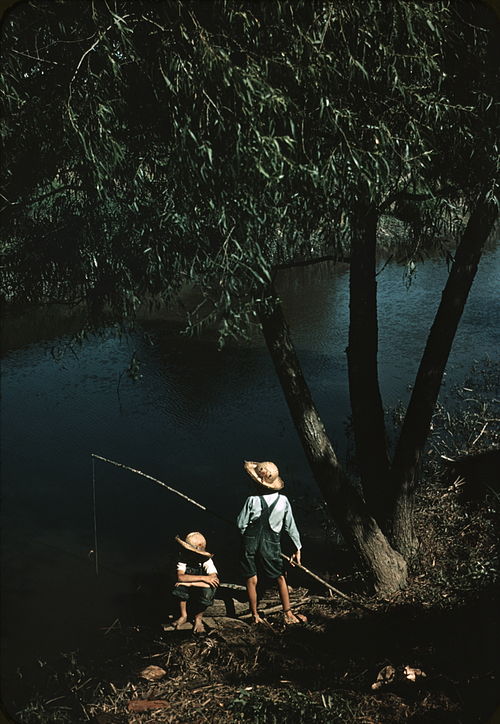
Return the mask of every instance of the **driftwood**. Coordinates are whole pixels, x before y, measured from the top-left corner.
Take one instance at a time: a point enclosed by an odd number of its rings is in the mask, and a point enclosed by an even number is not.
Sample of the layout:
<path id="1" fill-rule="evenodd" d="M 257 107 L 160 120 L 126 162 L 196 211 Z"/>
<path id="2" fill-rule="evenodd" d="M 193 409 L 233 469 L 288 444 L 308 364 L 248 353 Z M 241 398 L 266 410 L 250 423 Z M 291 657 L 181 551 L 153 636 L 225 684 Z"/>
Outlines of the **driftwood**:
<path id="1" fill-rule="evenodd" d="M 133 712 L 141 712 L 155 710 L 170 707 L 170 702 L 163 700 L 138 700 L 130 700 L 128 704 L 128 711 Z"/>

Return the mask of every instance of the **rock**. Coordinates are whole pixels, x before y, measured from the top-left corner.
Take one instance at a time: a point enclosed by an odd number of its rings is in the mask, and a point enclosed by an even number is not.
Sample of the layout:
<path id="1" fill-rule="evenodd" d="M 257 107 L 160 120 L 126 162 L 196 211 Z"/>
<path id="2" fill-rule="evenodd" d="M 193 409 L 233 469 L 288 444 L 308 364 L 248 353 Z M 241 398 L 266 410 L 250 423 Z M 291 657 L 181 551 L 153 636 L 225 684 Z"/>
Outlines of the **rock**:
<path id="1" fill-rule="evenodd" d="M 411 667 L 408 665 L 396 668 L 391 665 L 387 665 L 380 670 L 375 681 L 371 686 L 372 690 L 377 690 L 387 685 L 398 684 L 407 684 L 409 681 L 415 683 L 419 678 L 427 676 L 423 670 Z"/>
<path id="2" fill-rule="evenodd" d="M 251 631 L 251 627 L 247 622 L 227 617 L 220 617 L 215 619 L 217 636 L 227 643 L 233 643 L 238 640 L 242 634 L 246 634 Z"/>
<path id="3" fill-rule="evenodd" d="M 422 670 L 417 668 L 413 668 L 407 665 L 403 668 L 403 673 L 407 679 L 414 682 L 420 677 L 427 677 L 426 673 Z"/>
<path id="4" fill-rule="evenodd" d="M 175 627 L 171 624 L 162 624 L 162 626 L 163 630 L 167 632 L 176 631 L 185 631 L 190 630 L 194 627 L 193 626 L 191 622 L 187 622 L 177 627 Z"/>
<path id="5" fill-rule="evenodd" d="M 222 600 L 218 600 L 216 599 L 212 605 L 205 610 L 205 614 L 211 617 L 223 616 L 227 615 L 227 610 L 226 601 Z"/>
<path id="6" fill-rule="evenodd" d="M 213 604 L 206 609 L 206 615 L 211 617 L 228 616 L 234 616 L 247 611 L 248 609 L 248 603 L 241 602 L 232 597 L 222 600 L 216 599 Z"/>
<path id="7" fill-rule="evenodd" d="M 247 628 L 250 626 L 247 622 L 240 619 L 236 619 L 228 617 L 220 617 L 213 621 L 219 629 L 221 627 L 238 629 L 239 628 Z"/>
<path id="8" fill-rule="evenodd" d="M 211 629 L 216 628 L 217 626 L 216 619 L 210 616 L 204 616 L 203 618 L 203 622 L 205 626 Z"/>
<path id="9" fill-rule="evenodd" d="M 371 686 L 372 690 L 378 690 L 383 686 L 393 682 L 396 677 L 396 670 L 392 665 L 387 665 L 380 670 L 377 676 L 376 680 Z"/>
<path id="10" fill-rule="evenodd" d="M 160 667 L 154 665 L 150 665 L 144 669 L 139 673 L 139 676 L 149 681 L 157 681 L 161 679 L 166 675 L 166 671 Z"/>

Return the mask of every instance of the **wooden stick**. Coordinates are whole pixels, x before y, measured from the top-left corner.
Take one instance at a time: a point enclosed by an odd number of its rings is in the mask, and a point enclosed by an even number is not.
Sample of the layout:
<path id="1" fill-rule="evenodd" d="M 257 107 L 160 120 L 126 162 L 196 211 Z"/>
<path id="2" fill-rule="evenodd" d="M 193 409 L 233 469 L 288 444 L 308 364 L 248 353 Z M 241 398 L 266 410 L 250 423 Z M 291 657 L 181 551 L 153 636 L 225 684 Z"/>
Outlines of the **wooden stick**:
<path id="1" fill-rule="evenodd" d="M 91 453 L 91 456 L 113 465 L 130 471 L 149 479 L 166 488 L 171 492 L 183 498 L 194 505 L 205 511 L 210 512 L 206 507 L 182 493 L 159 480 L 139 470 L 96 454 Z"/>
<path id="2" fill-rule="evenodd" d="M 274 613 L 279 611 L 283 608 L 281 604 L 277 605 L 268 608 L 264 608 L 259 612 L 263 615 L 267 615 L 269 613 Z M 291 610 L 295 609 L 308 602 L 311 598 L 307 597 L 294 604 L 291 604 Z M 253 617 L 253 613 L 246 613 L 248 614 L 243 614 L 237 617 L 239 620 L 243 620 L 248 619 Z"/>
<path id="3" fill-rule="evenodd" d="M 154 482 L 164 487 L 171 492 L 186 500 L 197 507 L 217 517 L 221 520 L 230 525 L 235 526 L 234 522 L 228 520 L 217 513 L 163 482 L 139 470 L 96 454 L 91 453 L 92 457 L 133 472 Z M 295 563 L 291 564 L 291 559 L 282 553 L 281 556 L 294 567 L 298 567 L 310 576 L 322 584 L 330 591 L 350 602 L 350 603 L 371 613 L 373 611 L 363 604 L 356 601 L 340 591 L 301 564 Z M 236 584 L 232 584 L 232 587 Z"/>
<path id="4" fill-rule="evenodd" d="M 318 581 L 328 589 L 353 604 L 371 613 L 372 609 L 356 601 L 337 589 L 313 572 L 301 564 L 297 563 L 292 563 L 290 558 L 283 554 L 281 554 L 283 558 L 289 562 L 293 567 L 299 568 L 305 572 L 310 576 Z"/>

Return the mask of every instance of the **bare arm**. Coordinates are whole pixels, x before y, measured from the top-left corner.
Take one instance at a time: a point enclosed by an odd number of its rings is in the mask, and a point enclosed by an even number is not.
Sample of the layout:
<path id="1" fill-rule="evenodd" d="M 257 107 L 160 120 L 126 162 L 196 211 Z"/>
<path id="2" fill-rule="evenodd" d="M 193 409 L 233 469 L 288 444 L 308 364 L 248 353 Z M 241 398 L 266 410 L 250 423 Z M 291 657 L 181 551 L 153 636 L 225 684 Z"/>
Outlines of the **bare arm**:
<path id="1" fill-rule="evenodd" d="M 219 584 L 219 580 L 218 575 L 214 573 L 206 575 L 197 575 L 189 574 L 178 571 L 177 574 L 177 578 L 179 583 L 195 583 L 199 582 L 205 584 L 207 584 L 215 589 Z"/>

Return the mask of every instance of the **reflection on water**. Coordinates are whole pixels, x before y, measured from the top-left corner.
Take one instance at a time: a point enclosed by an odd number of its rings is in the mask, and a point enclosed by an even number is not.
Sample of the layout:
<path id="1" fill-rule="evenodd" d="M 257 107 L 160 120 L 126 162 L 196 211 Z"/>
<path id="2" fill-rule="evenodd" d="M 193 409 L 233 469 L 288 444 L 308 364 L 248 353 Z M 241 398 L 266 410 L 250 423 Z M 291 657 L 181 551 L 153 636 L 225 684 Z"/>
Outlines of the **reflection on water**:
<path id="1" fill-rule="evenodd" d="M 173 552 L 173 535 L 198 528 L 205 531 L 224 578 L 236 580 L 235 552 L 238 541 L 235 531 L 148 481 L 99 462 L 95 466 L 100 577 L 96 581 L 90 549 L 94 549 L 91 452 L 128 464 L 172 485 L 233 520 L 247 492 L 242 459 L 276 459 L 303 529 L 307 529 L 309 508 L 317 493 L 261 337 L 244 346 L 233 345 L 218 353 L 210 340 L 179 338 L 158 321 L 145 322 L 134 335 L 91 337 L 80 347 L 70 347 L 68 338 L 58 338 L 60 319 L 53 319 L 43 334 L 28 336 L 19 326 L 16 340 L 3 339 L 7 349 L 2 362 L 2 423 L 3 643 L 10 671 L 36 652 L 73 646 L 87 630 L 111 623 L 117 613 L 117 591 L 129 587 L 135 576 L 147 570 L 163 570 Z M 281 276 L 280 290 L 302 364 L 324 422 L 341 453 L 346 449 L 345 424 L 349 411 L 346 359 L 348 304 L 348 275 L 346 266 L 321 270 L 304 268 Z M 444 263 L 429 261 L 420 267 L 410 288 L 404 286 L 401 267 L 389 264 L 379 276 L 380 378 L 385 405 L 406 400 L 447 273 Z M 498 354 L 500 335 L 500 253 L 499 249 L 484 256 L 447 366 L 447 383 L 461 381 L 474 360 Z M 141 363 L 141 379 L 133 381 L 123 374 L 135 352 Z M 315 544 L 312 530 L 305 539 L 305 561 Z M 54 344 L 67 351 L 57 362 L 50 353 Z"/>

